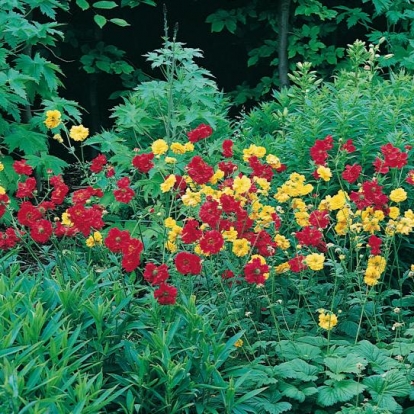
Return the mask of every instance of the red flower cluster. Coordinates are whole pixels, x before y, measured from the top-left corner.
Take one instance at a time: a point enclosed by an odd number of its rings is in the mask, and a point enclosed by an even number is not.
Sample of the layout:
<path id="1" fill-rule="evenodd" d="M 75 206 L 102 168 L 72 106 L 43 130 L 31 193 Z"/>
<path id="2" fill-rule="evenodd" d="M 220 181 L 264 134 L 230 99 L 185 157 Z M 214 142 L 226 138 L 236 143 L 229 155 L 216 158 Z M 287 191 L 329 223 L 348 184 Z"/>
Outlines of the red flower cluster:
<path id="1" fill-rule="evenodd" d="M 354 165 L 347 165 L 346 164 L 345 169 L 342 173 L 342 178 L 351 184 L 358 180 L 359 177 L 362 171 L 362 167 L 361 166 L 357 164 L 352 164 Z"/>
<path id="2" fill-rule="evenodd" d="M 212 128 L 208 125 L 204 124 L 200 124 L 198 127 L 191 131 L 187 133 L 190 142 L 195 143 L 203 139 L 210 137 L 213 131 Z"/>
<path id="3" fill-rule="evenodd" d="M 29 165 L 28 165 L 26 160 L 22 159 L 23 160 L 15 161 L 13 164 L 13 168 L 17 174 L 22 175 L 26 175 L 30 176 L 32 174 L 33 170 L 33 168 Z"/>
<path id="4" fill-rule="evenodd" d="M 7 228 L 4 232 L 0 232 L 0 250 L 6 250 L 14 248 L 19 240 L 19 239 L 15 232 L 12 228 Z"/>
<path id="5" fill-rule="evenodd" d="M 366 181 L 362 184 L 361 191 L 357 192 L 351 192 L 350 198 L 355 204 L 359 210 L 363 210 L 369 206 L 373 206 L 376 210 L 387 210 L 387 206 L 388 198 L 382 191 L 383 187 L 379 185 L 375 179 L 371 181 Z"/>
<path id="6" fill-rule="evenodd" d="M 261 163 L 258 157 L 254 156 L 250 156 L 248 160 L 249 164 L 253 171 L 254 172 L 250 175 L 253 177 L 263 178 L 267 180 L 267 181 L 271 181 L 273 177 L 274 173 L 272 168 L 270 165 Z"/>
<path id="7" fill-rule="evenodd" d="M 313 161 L 318 165 L 325 165 L 326 161 L 328 157 L 328 151 L 332 149 L 333 147 L 333 140 L 332 136 L 328 135 L 322 140 L 316 140 L 314 145 L 310 148 L 310 154 Z"/>
<path id="8" fill-rule="evenodd" d="M 176 255 L 174 262 L 178 272 L 184 275 L 190 274 L 191 275 L 197 275 L 201 273 L 202 267 L 201 261 L 200 257 L 194 254 L 186 252 L 181 252 Z"/>
<path id="9" fill-rule="evenodd" d="M 8 196 L 6 195 L 8 194 L 0 194 L 0 218 L 3 216 L 6 211 L 7 205 L 9 202 L 10 201 Z"/>
<path id="10" fill-rule="evenodd" d="M 300 231 L 295 234 L 299 244 L 306 246 L 312 246 L 323 250 L 325 246 L 325 242 L 323 240 L 323 233 L 316 228 L 311 226 L 306 226 Z"/>
<path id="11" fill-rule="evenodd" d="M 305 260 L 305 256 L 301 255 L 297 255 L 297 256 L 289 260 L 288 263 L 292 272 L 299 273 L 304 270 L 305 270 L 307 266 L 306 265 L 304 261 Z"/>
<path id="12" fill-rule="evenodd" d="M 138 155 L 135 156 L 132 161 L 132 165 L 140 172 L 143 173 L 147 173 L 154 167 L 154 163 L 152 161 L 154 157 L 154 155 L 151 151 L 151 153 L 146 153 Z"/>
<path id="13" fill-rule="evenodd" d="M 382 239 L 374 235 L 371 235 L 368 240 L 368 246 L 370 247 L 372 256 L 373 255 L 380 255 L 381 253 L 381 249 Z"/>
<path id="14" fill-rule="evenodd" d="M 342 145 L 341 149 L 349 153 L 352 153 L 356 151 L 356 147 L 355 147 L 352 139 L 348 139 L 345 144 Z"/>
<path id="15" fill-rule="evenodd" d="M 317 228 L 321 228 L 324 229 L 328 227 L 330 220 L 329 216 L 328 211 L 324 210 L 315 210 L 310 213 L 309 219 L 309 223 L 313 226 Z"/>
<path id="16" fill-rule="evenodd" d="M 168 266 L 164 264 L 157 266 L 153 263 L 147 263 L 143 275 L 145 280 L 152 285 L 158 285 L 158 288 L 154 292 L 154 296 L 158 303 L 162 305 L 166 305 L 175 304 L 178 291 L 175 287 L 166 283 L 169 277 Z"/>
<path id="17" fill-rule="evenodd" d="M 108 233 L 105 239 L 104 243 L 107 248 L 111 251 L 115 253 L 122 253 L 122 266 L 126 271 L 131 272 L 137 268 L 140 264 L 140 257 L 144 247 L 142 243 L 139 239 L 132 238 L 127 230 L 122 231 L 117 228 L 111 228 Z"/>
<path id="18" fill-rule="evenodd" d="M 407 153 L 402 151 L 398 148 L 394 146 L 390 143 L 386 144 L 381 147 L 381 152 L 384 158 L 384 159 L 377 157 L 373 164 L 375 168 L 376 172 L 380 173 L 385 174 L 389 171 L 389 168 L 395 168 L 400 169 L 404 167 L 407 163 L 408 155 Z"/>
<path id="19" fill-rule="evenodd" d="M 200 185 L 205 184 L 211 179 L 214 174 L 214 169 L 210 166 L 199 156 L 194 156 L 190 162 L 188 163 L 186 168 L 189 175 L 194 182 Z"/>
<path id="20" fill-rule="evenodd" d="M 36 179 L 33 177 L 28 177 L 25 182 L 19 182 L 18 184 L 18 188 L 16 193 L 16 197 L 19 198 L 33 198 L 34 194 L 33 193 L 36 188 L 37 182 L 36 184 Z"/>
<path id="21" fill-rule="evenodd" d="M 100 154 L 91 161 L 90 170 L 94 173 L 98 173 L 102 171 L 104 167 L 107 163 L 107 159 L 105 155 L 101 154 Z"/>
<path id="22" fill-rule="evenodd" d="M 234 144 L 232 140 L 224 140 L 222 144 L 222 155 L 227 158 L 229 158 L 233 156 L 233 144 Z"/>
<path id="23" fill-rule="evenodd" d="M 246 282 L 250 284 L 263 284 L 266 280 L 265 274 L 269 272 L 269 266 L 266 264 L 262 264 L 260 258 L 254 258 L 251 262 L 247 263 L 244 268 L 244 274 Z"/>
<path id="24" fill-rule="evenodd" d="M 200 225 L 198 221 L 194 219 L 189 219 L 185 224 L 183 227 L 181 235 L 181 241 L 186 244 L 190 244 L 195 242 L 199 240 L 202 236 L 202 232 L 199 227 Z"/>
<path id="25" fill-rule="evenodd" d="M 120 202 L 127 204 L 130 203 L 133 198 L 134 198 L 135 194 L 134 190 L 128 185 L 130 185 L 130 181 L 129 177 L 124 177 L 117 181 L 117 183 L 118 189 L 114 190 L 113 193 L 117 201 Z"/>
<path id="26" fill-rule="evenodd" d="M 204 233 L 200 239 L 200 247 L 204 253 L 211 254 L 215 254 L 219 253 L 222 248 L 224 244 L 224 240 L 222 235 L 219 231 L 215 230 L 211 230 Z"/>
<path id="27" fill-rule="evenodd" d="M 69 191 L 69 187 L 65 184 L 61 176 L 59 174 L 58 176 L 54 176 L 50 178 L 50 183 L 53 188 L 53 190 L 51 194 L 51 200 L 54 204 L 59 205 L 63 203 L 65 198 Z"/>

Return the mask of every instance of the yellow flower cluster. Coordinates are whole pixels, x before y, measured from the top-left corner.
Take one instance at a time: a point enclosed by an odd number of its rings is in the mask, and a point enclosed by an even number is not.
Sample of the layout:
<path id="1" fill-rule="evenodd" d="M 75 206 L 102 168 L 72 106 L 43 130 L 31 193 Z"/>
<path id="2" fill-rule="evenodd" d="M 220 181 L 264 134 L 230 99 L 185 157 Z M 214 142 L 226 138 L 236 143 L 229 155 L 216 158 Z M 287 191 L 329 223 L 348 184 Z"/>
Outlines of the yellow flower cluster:
<path id="1" fill-rule="evenodd" d="M 75 141 L 83 141 L 88 137 L 89 133 L 89 129 L 84 127 L 83 125 L 78 125 L 80 126 L 72 126 L 69 132 L 69 137 Z"/>
<path id="2" fill-rule="evenodd" d="M 56 110 L 50 110 L 46 112 L 46 119 L 44 123 L 48 129 L 52 129 L 55 128 L 60 125 L 61 121 L 61 115 L 60 111 Z"/>
<path id="3" fill-rule="evenodd" d="M 171 174 L 165 180 L 160 186 L 162 192 L 164 193 L 169 191 L 173 188 L 175 183 L 176 183 L 176 179 L 175 175 Z"/>
<path id="4" fill-rule="evenodd" d="M 164 223 L 165 227 L 169 229 L 167 242 L 165 244 L 165 248 L 169 251 L 173 253 L 177 251 L 178 249 L 176 242 L 177 238 L 182 232 L 182 227 L 178 226 L 176 222 L 173 218 L 169 217 L 164 220 Z"/>
<path id="5" fill-rule="evenodd" d="M 170 145 L 170 147 L 171 151 L 175 154 L 183 154 L 187 152 L 191 152 L 194 151 L 194 145 L 190 142 L 185 143 L 187 144 L 183 144 L 176 142 L 175 142 Z"/>
<path id="6" fill-rule="evenodd" d="M 97 231 L 96 231 L 86 239 L 86 245 L 90 248 L 91 248 L 97 245 L 102 245 L 103 238 L 101 233 Z"/>
<path id="7" fill-rule="evenodd" d="M 315 271 L 322 270 L 324 266 L 325 257 L 323 253 L 317 254 L 319 253 L 313 253 L 306 256 L 305 261 L 305 262 L 310 269 Z"/>
<path id="8" fill-rule="evenodd" d="M 238 257 L 243 257 L 247 255 L 250 251 L 251 246 L 250 242 L 247 239 L 243 238 L 241 239 L 237 239 L 233 241 L 233 243 L 232 252 Z"/>
<path id="9" fill-rule="evenodd" d="M 159 140 L 154 141 L 151 146 L 152 152 L 155 156 L 159 157 L 159 156 L 164 154 L 168 151 L 169 147 L 166 141 L 162 139 L 157 139 Z"/>
<path id="10" fill-rule="evenodd" d="M 305 176 L 295 172 L 290 175 L 289 180 L 285 182 L 282 186 L 278 188 L 276 193 L 274 197 L 277 201 L 283 203 L 287 201 L 292 197 L 297 197 L 306 195 L 313 191 L 313 186 L 310 184 L 305 184 Z"/>
<path id="11" fill-rule="evenodd" d="M 265 156 L 266 154 L 266 149 L 263 147 L 252 144 L 247 149 L 243 149 L 243 159 L 246 163 L 251 156 L 255 156 L 259 158 L 261 158 Z"/>
<path id="12" fill-rule="evenodd" d="M 364 282 L 369 286 L 373 286 L 377 284 L 379 279 L 381 275 L 385 270 L 386 266 L 386 261 L 384 257 L 377 255 L 378 256 L 373 256 L 368 259 L 367 268 L 365 272 Z"/>
<path id="13" fill-rule="evenodd" d="M 336 315 L 330 312 L 326 312 L 325 310 L 321 310 L 319 314 L 319 325 L 321 328 L 329 331 L 330 330 L 337 325 L 338 321 L 338 319 Z"/>

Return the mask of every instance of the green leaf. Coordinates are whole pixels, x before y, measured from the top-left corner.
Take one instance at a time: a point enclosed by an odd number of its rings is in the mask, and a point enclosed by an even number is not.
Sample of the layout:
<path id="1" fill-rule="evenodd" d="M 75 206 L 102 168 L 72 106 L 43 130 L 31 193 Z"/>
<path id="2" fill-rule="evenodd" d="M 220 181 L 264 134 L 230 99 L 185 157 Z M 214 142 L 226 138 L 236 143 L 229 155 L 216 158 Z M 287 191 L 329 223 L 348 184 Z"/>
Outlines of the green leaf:
<path id="1" fill-rule="evenodd" d="M 113 18 L 109 20 L 112 23 L 118 26 L 123 27 L 130 26 L 130 25 L 126 20 L 119 18 Z"/>
<path id="2" fill-rule="evenodd" d="M 303 381 L 316 381 L 318 377 L 317 375 L 320 370 L 319 368 L 307 363 L 301 359 L 295 359 L 290 361 L 283 363 L 275 367 L 275 373 L 283 378 L 290 378 L 299 379 Z"/>
<path id="3" fill-rule="evenodd" d="M 318 399 L 317 400 L 320 405 L 325 406 L 330 406 L 335 404 L 339 402 L 344 402 L 348 401 L 357 395 L 362 393 L 366 387 L 360 383 L 353 380 L 344 380 L 342 381 L 335 381 L 332 386 L 323 386 L 319 387 Z"/>
<path id="4" fill-rule="evenodd" d="M 89 5 L 88 1 L 84 0 L 76 0 L 76 4 L 84 11 L 88 9 L 89 9 L 90 5 Z"/>
<path id="5" fill-rule="evenodd" d="M 286 411 L 287 411 L 291 410 L 292 406 L 293 405 L 287 402 L 278 402 L 276 403 L 266 402 L 262 405 L 265 410 L 265 411 L 271 414 L 280 414 Z"/>
<path id="6" fill-rule="evenodd" d="M 94 16 L 94 20 L 97 25 L 101 28 L 103 28 L 107 22 L 107 20 L 104 16 L 97 14 Z"/>
<path id="7" fill-rule="evenodd" d="M 112 9 L 116 7 L 117 7 L 117 3 L 113 1 L 100 1 L 93 3 L 93 5 L 94 8 L 105 9 Z"/>
<path id="8" fill-rule="evenodd" d="M 45 152 L 41 152 L 40 156 L 32 155 L 28 155 L 26 158 L 30 165 L 36 168 L 40 167 L 44 169 L 45 171 L 52 170 L 55 175 L 61 174 L 64 168 L 68 167 L 69 164 L 57 157 L 50 155 Z"/>
<path id="9" fill-rule="evenodd" d="M 10 151 L 14 151 L 16 149 L 23 151 L 26 155 L 30 155 L 35 154 L 41 151 L 47 152 L 47 135 L 38 133 L 29 130 L 27 126 L 20 125 L 11 128 L 11 132 L 4 139 L 4 143 L 8 146 Z"/>

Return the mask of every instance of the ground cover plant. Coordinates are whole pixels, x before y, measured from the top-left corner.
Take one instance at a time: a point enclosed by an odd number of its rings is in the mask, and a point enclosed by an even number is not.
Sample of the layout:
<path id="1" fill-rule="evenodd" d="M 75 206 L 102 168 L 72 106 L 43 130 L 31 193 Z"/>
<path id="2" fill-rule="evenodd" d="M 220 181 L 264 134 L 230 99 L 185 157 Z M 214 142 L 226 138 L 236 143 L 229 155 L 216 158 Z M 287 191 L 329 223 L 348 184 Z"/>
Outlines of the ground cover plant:
<path id="1" fill-rule="evenodd" d="M 379 48 L 358 41 L 347 50 L 353 69 L 338 73 L 333 82 L 322 82 L 305 62 L 290 76 L 295 85 L 276 94 L 274 100 L 231 122 L 227 116 L 228 102 L 218 90 L 210 74 L 195 63 L 201 52 L 167 40 L 162 48 L 147 55 L 150 63 L 164 74 L 166 79 L 143 83 L 113 109 L 114 129 L 89 137 L 89 129 L 53 107 L 41 114 L 46 134 L 73 155 L 81 175 L 75 183 L 51 169 L 35 177 L 36 168 L 44 167 L 36 156 L 20 157 L 4 145 L 9 154 L 0 166 L 1 264 L 0 281 L 0 410 L 5 413 L 384 413 L 409 413 L 414 395 L 412 386 L 414 353 L 412 245 L 414 223 L 413 200 L 414 173 L 411 125 L 414 114 L 410 104 L 413 78 L 400 72 L 385 81 L 377 64 Z M 93 147 L 99 154 L 90 161 L 83 159 L 84 149 Z"/>

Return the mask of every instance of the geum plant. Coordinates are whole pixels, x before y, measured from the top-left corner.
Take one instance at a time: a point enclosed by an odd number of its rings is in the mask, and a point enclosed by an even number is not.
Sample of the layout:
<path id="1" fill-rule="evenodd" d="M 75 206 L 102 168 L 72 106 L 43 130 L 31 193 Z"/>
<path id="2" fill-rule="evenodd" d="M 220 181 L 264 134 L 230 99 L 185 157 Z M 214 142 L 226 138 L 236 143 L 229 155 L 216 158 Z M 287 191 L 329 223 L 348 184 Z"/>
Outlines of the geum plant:
<path id="1" fill-rule="evenodd" d="M 407 203 L 414 184 L 414 170 L 409 168 L 411 147 L 400 148 L 390 143 L 381 145 L 373 165 L 360 165 L 358 149 L 351 138 L 339 140 L 329 135 L 314 142 L 309 151 L 311 160 L 305 171 L 288 171 L 277 155 L 269 153 L 265 147 L 252 144 L 243 149 L 241 142 L 217 135 L 209 125 L 201 124 L 188 132 L 186 141 L 156 139 L 149 148 L 130 152 L 129 168 L 108 164 L 109 154 L 99 154 L 90 164 L 86 187 L 71 192 L 61 176 L 50 176 L 48 192 L 40 196 L 31 183 L 32 167 L 23 159 L 12 166 L 19 177 L 16 206 L 8 203 L 7 189 L 1 188 L 1 212 L 5 229 L 0 233 L 1 250 L 29 252 L 42 268 L 47 267 L 45 248 L 54 245 L 57 266 L 64 266 L 67 246 L 87 263 L 106 269 L 113 265 L 120 266 L 137 284 L 147 286 L 138 293 L 143 299 L 149 290 L 160 305 L 181 306 L 191 294 L 202 306 L 196 310 L 202 314 L 214 310 L 213 326 L 219 327 L 237 353 L 237 361 L 261 361 L 254 369 L 262 384 L 271 384 L 267 389 L 244 379 L 249 398 L 236 400 L 223 390 L 222 403 L 231 413 L 237 400 L 240 412 L 279 412 L 311 406 L 327 407 L 324 412 L 335 412 L 349 402 L 355 409 L 362 409 L 364 399 L 378 409 L 401 413 L 401 402 L 410 395 L 411 366 L 413 358 L 412 330 L 409 326 L 413 265 L 402 260 L 398 254 L 400 246 L 411 241 L 414 224 L 414 213 Z M 157 191 L 146 192 L 147 176 L 162 177 Z M 87 136 L 87 130 L 76 128 L 70 130 L 69 137 L 83 141 Z M 237 377 L 240 368 L 227 366 L 228 373 Z M 388 377 L 397 385 L 389 387 Z M 357 358 L 346 357 L 351 351 Z M 145 193 L 147 206 L 142 208 Z"/>

